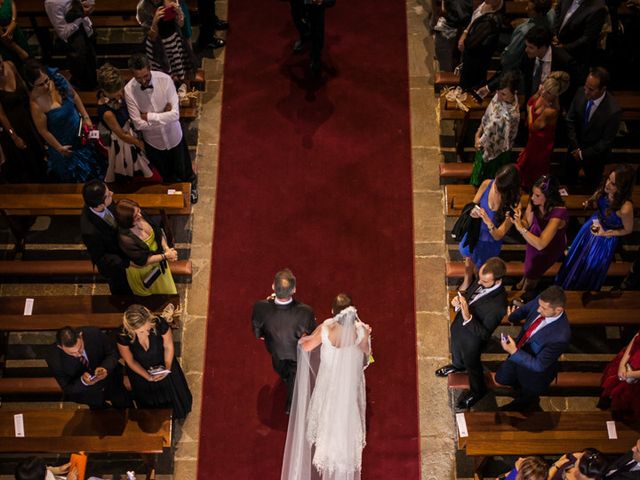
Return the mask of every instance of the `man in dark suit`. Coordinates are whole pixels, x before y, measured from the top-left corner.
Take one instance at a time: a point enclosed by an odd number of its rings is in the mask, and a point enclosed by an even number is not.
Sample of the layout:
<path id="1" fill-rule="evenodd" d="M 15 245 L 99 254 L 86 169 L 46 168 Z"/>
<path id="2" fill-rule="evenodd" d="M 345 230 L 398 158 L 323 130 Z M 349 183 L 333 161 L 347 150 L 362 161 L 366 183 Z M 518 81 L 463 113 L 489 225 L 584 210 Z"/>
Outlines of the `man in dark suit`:
<path id="1" fill-rule="evenodd" d="M 118 354 L 114 343 L 105 333 L 94 327 L 84 327 L 77 329 L 67 326 L 58 331 L 56 337 L 56 343 L 51 347 L 46 359 L 49 367 L 68 400 L 88 405 L 93 408 L 99 409 L 108 407 L 107 400 L 116 408 L 126 408 L 131 406 L 131 399 L 123 383 L 122 368 L 118 361 Z"/>
<path id="2" fill-rule="evenodd" d="M 558 0 L 555 10 L 554 31 L 556 45 L 562 47 L 579 63 L 580 74 L 584 75 L 591 64 L 607 14 L 606 6 L 603 0 Z M 577 80 L 582 82 L 583 77 Z"/>
<path id="3" fill-rule="evenodd" d="M 219 18 L 216 14 L 216 0 L 197 0 L 200 27 L 197 45 L 199 49 L 211 48 L 216 49 L 225 46 L 226 42 L 221 38 L 215 36 L 215 31 L 222 30 L 228 30 L 229 26 L 228 22 Z"/>
<path id="4" fill-rule="evenodd" d="M 480 269 L 477 282 L 472 285 L 464 295 L 460 294 L 452 300 L 452 304 L 457 313 L 450 329 L 452 363 L 436 370 L 436 376 L 445 377 L 454 372 L 465 370 L 469 373 L 470 390 L 461 396 L 456 406 L 457 409 L 469 409 L 482 398 L 486 392 L 481 355 L 488 340 L 506 313 L 507 309 L 507 295 L 501 280 L 506 273 L 506 265 L 500 258 L 494 257 L 489 259 Z"/>
<path id="5" fill-rule="evenodd" d="M 108 280 L 111 294 L 131 295 L 132 293 L 127 281 L 126 269 L 129 265 L 129 260 L 119 247 L 117 236 L 118 229 L 113 212 L 115 208 L 112 204 L 113 194 L 103 182 L 97 179 L 88 181 L 84 186 L 82 194 L 85 204 L 82 212 L 80 225 L 83 242 L 87 248 L 93 264 L 97 266 L 99 272 Z"/>
<path id="6" fill-rule="evenodd" d="M 276 273 L 272 287 L 274 293 L 266 300 L 259 301 L 253 306 L 252 320 L 253 332 L 257 338 L 264 341 L 267 349 L 272 357 L 272 365 L 287 387 L 287 398 L 286 413 L 289 413 L 294 388 L 297 365 L 297 349 L 298 341 L 302 336 L 312 333 L 316 325 L 314 311 L 308 306 L 292 298 L 296 291 L 296 279 L 291 270 L 285 269 Z"/>
<path id="7" fill-rule="evenodd" d="M 321 56 L 324 45 L 324 36 L 325 12 L 326 8 L 334 5 L 336 0 L 290 0 L 291 13 L 294 24 L 299 34 L 299 39 L 293 44 L 293 52 L 298 53 L 303 51 L 305 42 L 310 42 L 310 69 L 313 74 L 319 74 L 321 69 Z"/>
<path id="8" fill-rule="evenodd" d="M 578 90 L 568 110 L 566 121 L 569 153 L 565 170 L 568 182 L 575 183 L 580 169 L 584 170 L 587 186 L 594 189 L 601 181 L 605 165 L 608 161 L 613 143 L 617 133 L 621 119 L 622 110 L 613 97 L 607 90 L 610 75 L 603 67 L 596 67 L 591 69 L 583 88 Z"/>
<path id="9" fill-rule="evenodd" d="M 520 308 L 511 311 L 509 321 L 514 324 L 524 320 L 524 325 L 515 340 L 510 336 L 503 336 L 501 342 L 502 347 L 509 355 L 496 371 L 496 380 L 499 384 L 511 386 L 516 390 L 515 400 L 500 409 L 510 411 L 525 411 L 539 407 L 539 396 L 545 392 L 558 371 L 558 357 L 568 350 L 571 337 L 570 326 L 564 309 L 566 297 L 561 287 L 555 285 L 546 289 L 535 299 Z"/>
<path id="10" fill-rule="evenodd" d="M 640 438 L 636 443 L 629 452 L 615 460 L 609 467 L 605 476 L 605 480 L 640 480 Z"/>

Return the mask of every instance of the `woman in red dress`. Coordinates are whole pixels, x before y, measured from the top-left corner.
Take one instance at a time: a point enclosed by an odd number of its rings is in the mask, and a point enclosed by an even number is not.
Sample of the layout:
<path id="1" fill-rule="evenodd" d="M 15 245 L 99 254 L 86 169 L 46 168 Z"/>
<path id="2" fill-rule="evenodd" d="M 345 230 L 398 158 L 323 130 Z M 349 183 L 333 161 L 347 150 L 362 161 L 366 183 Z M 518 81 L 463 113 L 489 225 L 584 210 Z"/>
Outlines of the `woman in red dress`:
<path id="1" fill-rule="evenodd" d="M 549 174 L 550 159 L 554 145 L 557 121 L 560 111 L 559 96 L 569 87 L 569 75 L 565 72 L 558 71 L 550 73 L 540 87 L 537 93 L 532 96 L 527 103 L 528 142 L 525 148 L 518 157 L 517 167 L 520 172 L 521 186 L 526 190 L 530 190 L 533 184 L 539 177 Z"/>
<path id="2" fill-rule="evenodd" d="M 640 420 L 640 331 L 632 339 L 628 346 L 623 349 L 605 369 L 602 379 L 602 386 L 603 390 L 598 406 L 603 409 L 610 405 L 612 412 L 630 420 Z"/>

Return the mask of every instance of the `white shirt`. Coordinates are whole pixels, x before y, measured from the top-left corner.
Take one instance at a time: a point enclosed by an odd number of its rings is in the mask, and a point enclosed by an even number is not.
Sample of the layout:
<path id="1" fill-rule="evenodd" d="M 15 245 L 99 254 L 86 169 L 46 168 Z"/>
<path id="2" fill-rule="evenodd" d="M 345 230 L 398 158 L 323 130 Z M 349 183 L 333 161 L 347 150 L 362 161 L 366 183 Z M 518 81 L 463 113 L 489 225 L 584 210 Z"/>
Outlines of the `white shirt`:
<path id="1" fill-rule="evenodd" d="M 540 83 L 542 84 L 551 72 L 552 52 L 552 48 L 548 47 L 546 52 L 542 58 L 536 57 L 536 63 L 541 64 L 542 72 L 541 70 Z"/>
<path id="2" fill-rule="evenodd" d="M 106 208 L 101 211 L 97 211 L 89 206 L 89 210 L 107 223 L 109 223 L 110 222 L 104 218 L 108 215 L 115 223 L 115 218 L 108 208 Z"/>
<path id="3" fill-rule="evenodd" d="M 276 297 L 274 300 L 274 303 L 278 305 L 286 305 L 290 304 L 293 300 L 293 298 L 292 297 L 287 300 L 281 300 Z"/>
<path id="4" fill-rule="evenodd" d="M 91 20 L 87 17 L 76 18 L 73 22 L 69 23 L 65 20 L 65 16 L 71 5 L 71 0 L 45 0 L 44 4 L 47 15 L 56 33 L 62 40 L 66 42 L 70 36 L 78 30 L 82 26 L 88 36 L 92 36 L 93 32 Z"/>
<path id="5" fill-rule="evenodd" d="M 561 314 L 553 317 L 545 317 L 536 328 L 529 337 L 529 340 L 537 333 L 544 328 L 549 325 L 558 320 L 564 313 L 564 310 Z M 539 314 L 538 317 L 540 316 Z"/>
<path id="6" fill-rule="evenodd" d="M 142 132 L 145 142 L 159 150 L 168 150 L 177 146 L 182 139 L 182 129 L 180 123 L 179 101 L 175 86 L 170 76 L 162 72 L 156 71 L 151 71 L 151 79 L 150 84 L 153 88 L 142 90 L 140 84 L 133 78 L 125 85 L 124 92 L 129 115 L 136 129 Z M 141 113 L 147 113 L 147 120 L 142 120 Z M 171 111 L 164 111 L 167 104 L 171 105 Z"/>
<path id="7" fill-rule="evenodd" d="M 592 100 L 593 103 L 589 113 L 589 117 L 586 121 L 590 121 L 594 113 L 598 107 L 602 102 L 607 92 L 605 91 L 598 99 Z"/>

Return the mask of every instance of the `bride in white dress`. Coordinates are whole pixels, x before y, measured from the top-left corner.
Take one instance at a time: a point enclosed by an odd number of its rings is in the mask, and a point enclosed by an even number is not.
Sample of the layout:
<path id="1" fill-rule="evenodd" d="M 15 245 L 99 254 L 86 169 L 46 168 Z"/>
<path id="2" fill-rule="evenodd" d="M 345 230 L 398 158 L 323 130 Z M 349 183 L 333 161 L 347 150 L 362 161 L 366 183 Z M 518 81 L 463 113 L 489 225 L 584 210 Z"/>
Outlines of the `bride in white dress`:
<path id="1" fill-rule="evenodd" d="M 334 301 L 334 317 L 326 320 L 310 335 L 300 339 L 298 353 L 298 367 L 285 448 L 281 480 L 360 480 L 362 450 L 365 445 L 365 417 L 366 405 L 364 371 L 371 359 L 371 328 L 359 320 L 355 307 L 349 306 L 335 314 L 336 309 Z M 350 301 L 348 296 L 340 294 L 337 298 L 342 296 Z"/>

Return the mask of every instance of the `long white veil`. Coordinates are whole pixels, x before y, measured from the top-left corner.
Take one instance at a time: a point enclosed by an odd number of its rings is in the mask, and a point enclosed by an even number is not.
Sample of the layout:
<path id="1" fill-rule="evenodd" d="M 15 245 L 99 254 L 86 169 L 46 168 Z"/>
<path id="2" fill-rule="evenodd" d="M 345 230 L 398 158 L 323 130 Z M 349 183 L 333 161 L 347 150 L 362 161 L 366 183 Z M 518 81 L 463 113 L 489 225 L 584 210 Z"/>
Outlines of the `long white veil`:
<path id="1" fill-rule="evenodd" d="M 363 370 L 368 365 L 370 356 L 370 340 L 365 340 L 366 334 L 365 327 L 359 319 L 355 307 L 348 307 L 322 324 L 321 330 L 322 341 L 319 348 L 306 353 L 299 345 L 297 371 L 282 468 L 281 480 L 360 480 L 362 450 L 365 444 L 365 390 Z"/>

